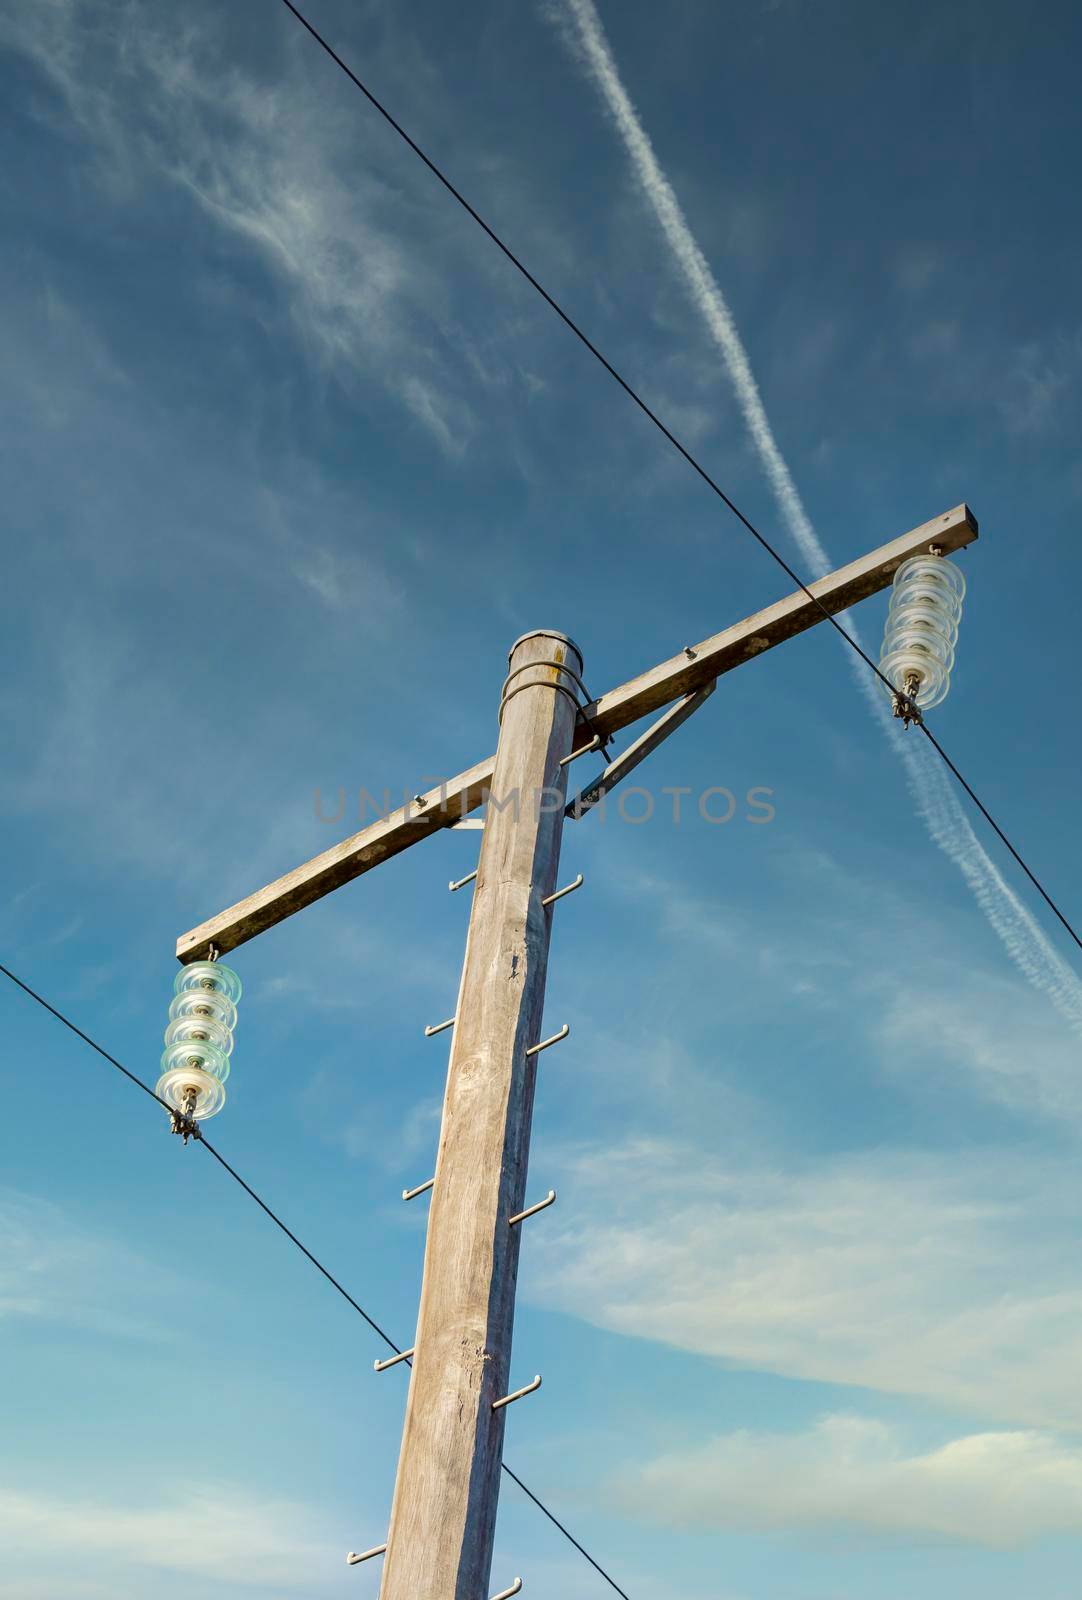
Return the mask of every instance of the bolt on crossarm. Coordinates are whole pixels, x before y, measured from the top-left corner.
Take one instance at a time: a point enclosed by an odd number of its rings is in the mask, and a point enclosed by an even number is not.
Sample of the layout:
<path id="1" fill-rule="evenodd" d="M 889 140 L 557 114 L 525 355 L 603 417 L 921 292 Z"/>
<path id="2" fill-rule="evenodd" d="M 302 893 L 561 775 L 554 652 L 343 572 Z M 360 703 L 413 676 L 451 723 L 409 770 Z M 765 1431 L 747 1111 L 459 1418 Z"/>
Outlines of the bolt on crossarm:
<path id="1" fill-rule="evenodd" d="M 520 1228 L 510 1225 L 524 1205 L 529 1142 L 552 913 L 542 902 L 556 891 L 566 783 L 564 759 L 572 749 L 577 715 L 575 689 L 583 665 L 577 647 L 565 635 L 540 630 L 515 642 L 503 694 L 499 742 L 485 823 L 455 1019 L 429 1221 L 415 1347 L 380 1600 L 467 1600 L 488 1593 L 506 1409 L 495 1405 L 508 1391 Z"/>

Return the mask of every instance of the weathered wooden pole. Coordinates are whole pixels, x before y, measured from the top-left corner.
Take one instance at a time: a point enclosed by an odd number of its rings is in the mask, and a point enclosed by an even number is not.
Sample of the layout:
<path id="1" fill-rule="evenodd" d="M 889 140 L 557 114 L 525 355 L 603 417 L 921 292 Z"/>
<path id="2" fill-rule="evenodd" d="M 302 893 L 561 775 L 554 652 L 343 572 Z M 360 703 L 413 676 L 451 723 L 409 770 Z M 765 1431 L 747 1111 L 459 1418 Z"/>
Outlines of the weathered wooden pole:
<path id="1" fill-rule="evenodd" d="M 506 1412 L 492 1404 L 508 1392 L 519 1235 L 508 1219 L 523 1209 L 537 1057 L 526 1054 L 540 1039 L 552 910 L 541 903 L 556 887 L 567 778 L 560 762 L 572 749 L 576 718 L 575 687 L 583 662 L 576 646 L 563 634 L 540 629 L 515 641 L 501 701 L 501 725 L 457 1004 L 427 1237 L 414 1355 L 381 1589 L 381 1600 L 487 1600 Z"/>

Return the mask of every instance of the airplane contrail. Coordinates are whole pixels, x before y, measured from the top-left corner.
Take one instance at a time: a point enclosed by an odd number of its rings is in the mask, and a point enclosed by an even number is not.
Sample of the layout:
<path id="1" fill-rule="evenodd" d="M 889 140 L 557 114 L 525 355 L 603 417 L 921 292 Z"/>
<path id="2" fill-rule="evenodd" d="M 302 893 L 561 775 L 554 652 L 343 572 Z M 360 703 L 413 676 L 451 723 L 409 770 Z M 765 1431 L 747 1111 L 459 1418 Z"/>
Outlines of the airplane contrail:
<path id="1" fill-rule="evenodd" d="M 691 296 L 723 358 L 738 403 L 781 515 L 815 578 L 827 572 L 832 564 L 808 516 L 771 426 L 746 352 L 727 302 L 687 222 L 679 202 L 623 84 L 593 0 L 550 0 L 547 13 L 561 25 L 573 52 L 595 84 L 627 150 L 636 179 L 659 224 Z M 846 651 L 859 688 L 904 765 L 908 788 L 931 838 L 956 866 L 1014 964 L 1034 987 L 1046 994 L 1075 1032 L 1082 1033 L 1082 982 L 1006 881 L 978 838 L 939 759 L 919 736 L 905 736 L 894 721 L 881 685 L 868 674 L 856 654 Z M 861 640 L 851 615 L 846 613 L 846 628 L 859 644 Z"/>

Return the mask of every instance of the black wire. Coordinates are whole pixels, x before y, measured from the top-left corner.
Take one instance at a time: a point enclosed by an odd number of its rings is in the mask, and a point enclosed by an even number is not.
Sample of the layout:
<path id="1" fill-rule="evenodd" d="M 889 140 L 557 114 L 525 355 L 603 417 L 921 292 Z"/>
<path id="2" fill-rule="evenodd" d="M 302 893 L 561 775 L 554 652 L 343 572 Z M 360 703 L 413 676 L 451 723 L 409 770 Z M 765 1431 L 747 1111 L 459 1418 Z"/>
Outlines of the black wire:
<path id="1" fill-rule="evenodd" d="M 230 1175 L 395 1354 L 402 1355 L 401 1349 L 244 1179 L 196 1127 L 195 1138 L 221 1166 Z M 7 967 L 0 963 L 0 971 L 48 1012 L 172 1115 L 173 1109 L 144 1082 Z M 623 1600 L 629 1600 L 628 1596 L 560 1521 L 505 1462 L 501 1462 L 502 1469 L 597 1571 Z M 413 1366 L 407 1357 L 405 1364 Z"/>
<path id="2" fill-rule="evenodd" d="M 896 690 L 879 668 L 784 559 L 605 356 L 431 159 L 373 94 L 291 0 L 282 0 L 287 8 L 440 182 L 595 358 L 776 562 L 819 609 L 836 630 L 852 647 L 892 693 Z"/>
<path id="3" fill-rule="evenodd" d="M 378 99 L 291 0 L 282 0 L 283 4 L 389 124 L 564 323 L 762 547 L 822 613 L 825 618 L 894 696 L 898 690 L 866 652 L 681 442 L 545 288 Z M 1080 949 L 1082 940 L 950 759 L 922 722 L 922 727 L 936 750 Z"/>
<path id="4" fill-rule="evenodd" d="M 623 1600 L 629 1600 L 628 1596 L 553 1514 L 505 1463 L 501 1463 L 502 1469 L 575 1547 Z"/>
<path id="5" fill-rule="evenodd" d="M 8 968 L 0 963 L 0 971 L 66 1027 L 75 1034 L 151 1098 L 171 1113 L 173 1109 L 163 1100 L 142 1080 L 125 1067 L 114 1057 Z"/>
<path id="6" fill-rule="evenodd" d="M 273 1222 L 295 1245 L 395 1354 L 401 1354 L 401 1350 L 387 1334 L 262 1199 L 199 1130 L 197 1140 L 208 1152 L 239 1184 Z"/>
<path id="7" fill-rule="evenodd" d="M 1082 950 L 1082 941 L 1071 924 L 1052 899 L 1016 849 L 926 725 L 921 719 L 918 725 L 948 768 L 1058 919 L 1078 947 Z"/>
<path id="8" fill-rule="evenodd" d="M 361 1316 L 396 1356 L 403 1352 L 337 1280 L 209 1142 L 200 1130 L 198 1140 L 221 1165 L 245 1190 L 266 1214 L 299 1249 L 326 1279 Z M 629 1600 L 628 1596 L 559 1520 L 505 1462 L 501 1462 L 502 1469 L 528 1497 L 624 1600 Z M 407 1357 L 403 1365 L 412 1366 L 412 1361 Z"/>

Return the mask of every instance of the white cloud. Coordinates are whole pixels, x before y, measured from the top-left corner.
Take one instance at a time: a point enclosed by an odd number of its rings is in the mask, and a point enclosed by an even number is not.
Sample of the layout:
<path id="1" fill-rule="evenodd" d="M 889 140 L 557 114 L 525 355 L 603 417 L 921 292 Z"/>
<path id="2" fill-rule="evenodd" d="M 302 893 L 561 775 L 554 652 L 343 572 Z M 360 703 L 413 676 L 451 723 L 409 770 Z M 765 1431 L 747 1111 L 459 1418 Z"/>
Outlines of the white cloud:
<path id="1" fill-rule="evenodd" d="M 131 1568 L 155 1570 L 280 1594 L 338 1586 L 345 1553 L 333 1527 L 324 1525 L 309 1506 L 249 1493 L 211 1482 L 199 1485 L 171 1484 L 168 1495 L 155 1504 L 115 1504 L 89 1497 L 68 1498 L 0 1489 L 0 1523 L 8 1577 L 23 1556 L 34 1560 L 38 1577 L 54 1558 L 65 1567 L 76 1560 L 81 1575 L 93 1577 L 94 1566 L 107 1562 L 123 1564 L 117 1574 L 130 1594 Z M 67 1592 L 59 1586 L 38 1591 L 44 1594 Z"/>
<path id="2" fill-rule="evenodd" d="M 179 25 L 171 14 L 163 26 L 143 6 L 122 5 L 107 23 L 89 0 L 51 0 L 0 18 L 0 41 L 31 59 L 54 88 L 104 189 L 117 199 L 164 178 L 182 187 L 202 212 L 264 265 L 283 290 L 298 336 L 315 361 L 346 380 L 375 378 L 426 428 L 447 456 L 460 457 L 473 431 L 473 418 L 455 371 L 435 353 L 447 301 L 442 277 L 403 236 L 410 209 L 358 160 L 359 108 L 322 93 L 328 66 L 310 50 L 287 57 L 287 69 L 275 80 L 259 80 L 238 66 L 221 36 L 221 23 L 209 10 Z"/>
<path id="3" fill-rule="evenodd" d="M 612 1490 L 622 1510 L 680 1529 L 744 1531 L 836 1527 L 916 1539 L 953 1539 L 999 1548 L 1015 1546 L 1049 1533 L 1082 1531 L 1082 1450 L 1035 1431 L 1005 1431 L 970 1434 L 925 1451 L 907 1449 L 903 1430 L 872 1419 L 834 1413 L 799 1435 L 736 1432 L 655 1459 L 619 1478 Z"/>
<path id="4" fill-rule="evenodd" d="M 955 974 L 949 987 L 939 988 L 927 981 L 921 982 L 919 1004 L 914 1004 L 910 993 L 893 989 L 884 996 L 877 1023 L 872 1024 L 887 1072 L 904 1076 L 926 1090 L 938 1078 L 975 1090 L 983 1097 L 1021 1115 L 1054 1120 L 1063 1129 L 1082 1128 L 1082 1083 L 1079 1044 L 1028 989 L 971 968 L 966 974 Z"/>
<path id="5" fill-rule="evenodd" d="M 65 1211 L 50 1202 L 9 1189 L 0 1189 L 0 1319 L 34 1319 L 75 1327 L 121 1339 L 172 1339 L 168 1317 L 157 1323 L 146 1315 L 147 1305 L 165 1305 L 185 1292 L 183 1281 L 170 1270 L 141 1257 L 104 1233 L 94 1232 L 72 1220 Z"/>
<path id="6" fill-rule="evenodd" d="M 402 595 L 399 588 L 374 560 L 352 551 L 339 551 L 324 545 L 308 543 L 297 557 L 292 568 L 295 577 L 331 611 L 348 613 L 353 620 L 362 615 L 375 626 L 388 619 L 388 614 L 402 609 Z"/>
<path id="7" fill-rule="evenodd" d="M 1076 331 L 1073 337 L 1058 335 L 1042 343 L 1032 342 L 1018 349 L 1006 369 L 999 374 L 999 408 L 1005 428 L 1012 435 L 1042 440 L 1060 433 L 1065 419 L 1078 413 L 1070 393 L 1082 376 L 1082 334 Z"/>
<path id="8" fill-rule="evenodd" d="M 1033 1161 L 1000 1150 L 936 1155 L 885 1150 L 784 1165 L 746 1152 L 737 1133 L 720 1133 L 712 1149 L 641 1138 L 618 1147 L 561 1153 L 563 1217 L 592 1217 L 589 1230 L 555 1219 L 537 1236 L 532 1298 L 610 1330 L 784 1376 L 920 1396 L 994 1422 L 1082 1428 L 1076 1373 L 1082 1354 L 1082 1278 L 1074 1219 L 1082 1202 L 1082 1188 L 1071 1162 Z"/>
<path id="9" fill-rule="evenodd" d="M 430 429 L 447 455 L 455 457 L 462 455 L 473 430 L 473 423 L 469 413 L 455 415 L 455 408 L 433 384 L 413 374 L 402 385 L 402 395 L 410 411 Z"/>
<path id="10" fill-rule="evenodd" d="M 904 882 L 869 878 L 844 861 L 809 849 L 789 849 L 778 860 L 776 870 L 787 896 L 784 919 L 763 914 L 774 884 L 765 880 L 754 918 L 763 936 L 748 941 L 749 908 L 702 885 L 644 873 L 630 855 L 610 857 L 598 867 L 608 892 L 642 912 L 648 908 L 662 945 L 673 945 L 675 986 L 715 982 L 719 964 L 726 976 L 726 1013 L 731 1023 L 749 1024 L 788 994 L 832 1017 L 830 1025 L 843 1049 L 861 1051 L 889 1084 L 936 1102 L 946 1086 L 953 1096 L 968 1094 L 1030 1120 L 1053 1121 L 1060 1133 L 1074 1135 L 1082 1128 L 1082 1084 L 1077 1037 L 1028 985 L 971 955 L 960 965 L 957 952 L 972 935 L 972 917 L 966 907 L 929 918 L 927 904 Z M 662 1038 L 646 1053 L 633 1040 L 667 1025 L 655 1012 L 624 1028 L 626 1046 L 644 1057 L 635 1078 L 650 1081 L 651 1059 L 658 1049 L 676 1059 L 672 1041 Z M 723 1058 L 678 1061 L 679 1077 L 717 1084 L 723 1074 Z M 897 950 L 906 950 L 906 983 L 898 984 Z M 1082 1024 L 1082 1013 L 1068 1012 L 1068 1021 Z"/>
<path id="11" fill-rule="evenodd" d="M 625 145 L 637 184 L 655 216 L 692 301 L 722 357 L 749 434 L 781 514 L 812 578 L 831 569 L 826 550 L 811 522 L 769 420 L 755 376 L 729 304 L 684 216 L 683 210 L 624 85 L 593 0 L 562 0 L 562 10 L 550 1 L 546 9 L 561 24 L 572 49 L 596 85 Z M 1082 981 L 1061 956 L 1030 910 L 1009 885 L 978 838 L 943 765 L 925 741 L 904 737 L 892 718 L 884 690 L 856 654 L 846 652 L 858 689 L 904 766 L 910 794 L 931 838 L 955 865 L 1012 960 L 1032 984 L 1045 995 L 1078 1032 L 1082 1032 Z M 1058 392 L 1049 368 L 1023 376 L 1021 415 L 1028 430 L 1043 425 Z M 839 618 L 853 642 L 863 649 L 857 623 L 847 612 Z"/>
<path id="12" fill-rule="evenodd" d="M 36 470 L 35 488 L 10 508 L 36 582 L 49 561 L 52 627 L 19 684 L 0 684 L 0 709 L 9 713 L 15 743 L 0 779 L 0 809 L 64 820 L 60 848 L 84 861 L 117 863 L 189 885 L 203 871 L 217 901 L 224 874 L 233 873 L 237 898 L 331 840 L 309 847 L 318 753 L 292 783 L 282 783 L 282 729 L 298 750 L 318 745 L 311 704 L 337 692 L 315 673 L 316 641 L 337 648 L 348 636 L 350 665 L 362 681 L 385 656 L 387 639 L 410 605 L 407 583 L 424 555 L 397 513 L 362 507 L 315 469 L 287 457 L 253 477 L 226 448 L 207 450 L 199 431 L 159 415 L 127 378 L 117 377 L 90 326 L 55 291 L 0 280 L 0 338 L 12 360 L 1 419 Z M 242 693 L 228 718 L 230 748 L 209 782 L 206 765 L 185 758 L 177 734 L 213 690 L 197 682 L 213 659 L 241 675 L 248 653 L 236 644 L 241 635 L 253 641 L 254 661 L 270 636 L 287 670 L 262 676 L 258 698 Z M 226 627 L 210 623 L 201 605 L 184 624 L 174 619 L 177 584 L 184 582 L 234 606 Z M 42 435 L 42 425 L 65 427 L 74 489 L 56 476 L 56 442 Z M 103 626 L 101 583 L 121 584 L 125 598 Z M 193 645 L 193 633 L 211 627 L 209 648 Z M 196 650 L 195 676 L 175 669 Z M 395 759 L 374 749 L 372 762 Z M 44 506 L 31 503 L 40 483 Z M 261 827 L 248 825 L 256 807 Z"/>

